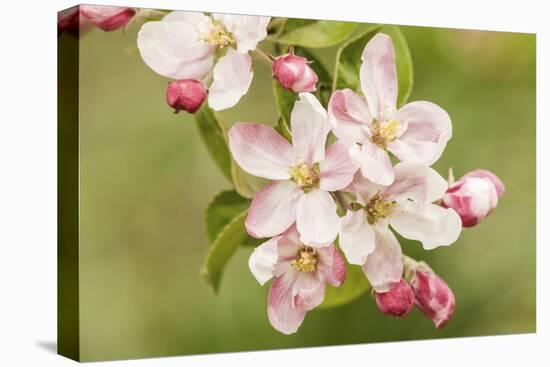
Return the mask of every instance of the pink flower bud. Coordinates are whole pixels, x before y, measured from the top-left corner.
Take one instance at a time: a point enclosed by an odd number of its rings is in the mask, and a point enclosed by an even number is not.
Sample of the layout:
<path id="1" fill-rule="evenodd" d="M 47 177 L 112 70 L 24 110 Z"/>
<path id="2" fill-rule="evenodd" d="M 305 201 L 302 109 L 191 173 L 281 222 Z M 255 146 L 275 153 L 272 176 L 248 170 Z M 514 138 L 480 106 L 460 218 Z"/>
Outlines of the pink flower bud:
<path id="1" fill-rule="evenodd" d="M 436 328 L 440 329 L 444 327 L 453 315 L 455 308 L 455 297 L 451 290 L 444 280 L 439 277 L 434 273 L 430 271 L 417 271 L 414 279 L 412 283 L 412 288 L 414 292 L 414 301 L 417 306 L 434 324 Z"/>
<path id="2" fill-rule="evenodd" d="M 185 79 L 183 80 L 170 82 L 166 91 L 166 101 L 171 107 L 175 109 L 175 112 L 182 110 L 186 111 L 190 113 L 194 113 L 199 109 L 206 98 L 207 93 L 205 88 L 201 82 L 193 79 Z"/>
<path id="3" fill-rule="evenodd" d="M 58 35 L 65 32 L 69 32 L 75 35 L 78 35 L 80 23 L 79 8 L 80 7 L 76 6 L 71 8 L 63 10 L 58 13 Z"/>
<path id="4" fill-rule="evenodd" d="M 499 198 L 503 195 L 505 188 L 502 182 L 497 176 L 490 172 L 485 170 L 475 170 L 465 175 L 458 181 L 451 185 L 442 199 L 442 206 L 453 209 L 458 213 L 461 218 L 463 227 L 472 227 L 476 225 L 485 218 L 496 208 Z"/>
<path id="5" fill-rule="evenodd" d="M 108 32 L 116 30 L 127 25 L 136 13 L 135 8 L 123 7 L 104 6 L 86 5 L 80 5 L 80 12 L 82 17 L 104 31 Z"/>
<path id="6" fill-rule="evenodd" d="M 272 68 L 273 74 L 283 88 L 297 93 L 304 92 L 311 92 L 316 90 L 316 85 L 318 78 L 316 74 L 308 64 L 306 58 L 291 53 L 280 57 L 279 57 L 273 61 Z"/>
<path id="7" fill-rule="evenodd" d="M 383 293 L 375 293 L 375 298 L 379 309 L 383 314 L 398 317 L 405 317 L 412 309 L 414 302 L 414 294 L 410 285 L 402 278 L 399 283 L 393 287 L 390 291 Z"/>

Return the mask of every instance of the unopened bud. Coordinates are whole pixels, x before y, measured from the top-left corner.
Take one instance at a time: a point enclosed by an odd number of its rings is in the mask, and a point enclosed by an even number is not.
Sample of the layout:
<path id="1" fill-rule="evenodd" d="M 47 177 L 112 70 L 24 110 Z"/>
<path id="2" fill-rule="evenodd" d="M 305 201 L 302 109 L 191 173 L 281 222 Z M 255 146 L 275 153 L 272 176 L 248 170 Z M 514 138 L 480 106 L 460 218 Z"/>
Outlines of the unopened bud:
<path id="1" fill-rule="evenodd" d="M 318 78 L 316 74 L 310 66 L 309 66 L 306 58 L 289 53 L 289 54 L 281 56 L 274 60 L 272 66 L 273 75 L 283 88 L 298 93 L 316 91 L 316 85 Z"/>
<path id="2" fill-rule="evenodd" d="M 465 175 L 459 180 L 450 186 L 442 199 L 442 206 L 453 209 L 458 213 L 461 218 L 463 227 L 472 227 L 476 225 L 485 218 L 496 208 L 499 198 L 503 195 L 505 188 L 502 182 L 497 176 L 490 172 L 485 170 L 476 170 Z"/>
<path id="3" fill-rule="evenodd" d="M 193 79 L 185 79 L 183 80 L 170 82 L 166 91 L 166 102 L 177 112 L 183 110 L 193 114 L 199 109 L 206 98 L 207 93 L 205 88 L 201 82 Z"/>
<path id="4" fill-rule="evenodd" d="M 454 313 L 455 307 L 455 296 L 444 280 L 431 271 L 417 271 L 411 285 L 414 292 L 414 301 L 417 306 L 434 324 L 436 328 L 441 329 L 446 325 Z"/>
<path id="5" fill-rule="evenodd" d="M 411 310 L 414 304 L 414 294 L 410 285 L 402 278 L 399 283 L 393 287 L 390 291 L 383 293 L 375 293 L 375 298 L 379 309 L 383 314 L 398 317 L 405 317 Z"/>
<path id="6" fill-rule="evenodd" d="M 116 30 L 127 25 L 137 12 L 134 8 L 124 7 L 103 6 L 87 5 L 80 5 L 80 12 L 82 17 L 102 30 L 107 32 Z"/>

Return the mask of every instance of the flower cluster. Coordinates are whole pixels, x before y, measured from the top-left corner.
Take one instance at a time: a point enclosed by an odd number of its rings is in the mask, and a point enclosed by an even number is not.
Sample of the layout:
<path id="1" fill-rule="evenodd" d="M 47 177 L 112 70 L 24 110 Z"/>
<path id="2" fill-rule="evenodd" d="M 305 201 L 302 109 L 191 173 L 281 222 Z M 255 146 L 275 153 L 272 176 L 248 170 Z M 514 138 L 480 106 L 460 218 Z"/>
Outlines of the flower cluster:
<path id="1" fill-rule="evenodd" d="M 462 229 L 484 218 L 493 209 L 505 188 L 495 175 L 477 172 L 467 175 L 449 188 L 449 183 L 430 167 L 441 155 L 452 134 L 451 119 L 442 108 L 432 103 L 423 101 L 409 103 L 397 109 L 397 78 L 394 49 L 391 38 L 384 34 L 376 34 L 367 44 L 362 55 L 360 74 L 363 97 L 349 89 L 337 90 L 331 95 L 327 112 L 313 94 L 301 93 L 292 111 L 290 121 L 292 136 L 291 143 L 269 126 L 252 123 L 236 123 L 229 131 L 229 146 L 234 159 L 241 168 L 250 174 L 272 180 L 252 200 L 245 225 L 249 235 L 258 238 L 270 238 L 256 249 L 250 258 L 249 268 L 261 285 L 274 278 L 268 297 L 268 316 L 273 327 L 286 335 L 295 332 L 301 324 L 306 313 L 322 303 L 327 283 L 338 288 L 345 280 L 346 265 L 334 244 L 336 240 L 348 263 L 361 266 L 375 294 L 376 301 L 382 313 L 400 317 L 406 316 L 415 304 L 439 328 L 445 325 L 454 311 L 455 299 L 447 284 L 425 265 L 413 266 L 406 262 L 395 232 L 408 239 L 420 241 L 426 250 L 450 245 L 458 239 Z M 273 68 L 276 76 L 290 80 L 286 87 L 291 90 L 295 80 L 308 77 L 307 64 L 286 54 Z M 282 72 L 285 63 L 293 61 L 299 65 Z M 389 153 L 393 154 L 399 162 L 393 165 Z M 337 139 L 326 145 L 330 133 Z M 404 272 L 414 274 L 405 280 Z"/>
<path id="2" fill-rule="evenodd" d="M 141 58 L 156 73 L 170 80 L 165 95 L 166 103 L 177 112 L 195 113 L 203 107 L 218 111 L 234 107 L 248 91 L 253 78 L 252 55 L 270 63 L 273 78 L 287 94 L 298 93 L 284 137 L 271 127 L 263 124 L 238 122 L 221 138 L 239 167 L 249 174 L 271 180 L 252 197 L 245 224 L 249 236 L 266 240 L 254 250 L 249 260 L 250 271 L 262 286 L 272 279 L 268 300 L 268 318 L 273 327 L 284 334 L 296 333 L 307 313 L 323 303 L 327 286 L 340 287 L 346 280 L 346 271 L 353 267 L 361 268 L 372 289 L 376 303 L 383 314 L 405 318 L 416 305 L 439 329 L 447 324 L 455 310 L 455 298 L 449 286 L 425 263 L 416 261 L 404 255 L 396 233 L 404 238 L 420 242 L 426 251 L 453 244 L 463 229 L 477 225 L 495 209 L 505 190 L 503 183 L 495 174 L 485 170 L 471 171 L 455 182 L 451 175 L 447 181 L 431 167 L 441 156 L 452 135 L 451 119 L 445 110 L 432 102 L 418 101 L 399 106 L 396 56 L 391 37 L 382 33 L 375 34 L 366 44 L 359 60 L 351 60 L 358 68 L 360 92 L 347 88 L 334 90 L 329 98 L 323 98 L 326 108 L 315 95 L 319 78 L 307 59 L 295 54 L 292 47 L 277 57 L 267 54 L 256 46 L 267 37 L 271 17 L 211 14 L 175 11 L 143 24 L 136 40 Z M 123 27 L 136 17 L 147 18 L 146 10 L 84 5 L 60 14 L 59 31 L 80 29 L 85 22 L 108 32 Z"/>

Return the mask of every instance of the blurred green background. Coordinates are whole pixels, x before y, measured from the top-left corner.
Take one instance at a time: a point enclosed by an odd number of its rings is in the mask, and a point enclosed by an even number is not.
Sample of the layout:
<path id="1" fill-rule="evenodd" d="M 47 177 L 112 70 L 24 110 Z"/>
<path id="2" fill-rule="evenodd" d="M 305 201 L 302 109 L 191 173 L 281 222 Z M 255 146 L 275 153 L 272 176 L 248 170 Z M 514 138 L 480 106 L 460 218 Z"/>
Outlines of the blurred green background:
<path id="1" fill-rule="evenodd" d="M 261 288 L 249 272 L 246 262 L 252 248 L 241 248 L 226 269 L 219 295 L 214 295 L 198 273 L 209 245 L 204 234 L 204 210 L 213 195 L 231 186 L 218 171 L 201 142 L 192 114 L 174 114 L 163 101 L 167 80 L 155 74 L 142 62 L 136 47 L 137 24 L 124 32 L 107 33 L 94 29 L 82 38 L 80 57 L 80 173 L 81 213 L 80 226 L 80 277 L 81 359 L 97 360 L 388 341 L 535 332 L 535 35 L 411 27 L 401 27 L 413 54 L 415 85 L 410 100 L 431 100 L 447 110 L 453 121 L 454 135 L 440 161 L 434 167 L 444 176 L 451 165 L 457 178 L 472 168 L 488 168 L 501 177 L 508 189 L 497 210 L 478 227 L 465 231 L 455 245 L 426 252 L 416 242 L 402 241 L 403 251 L 415 258 L 426 260 L 451 286 L 457 298 L 456 314 L 446 328 L 439 331 L 416 309 L 404 321 L 382 316 L 368 293 L 347 306 L 310 312 L 296 335 L 284 336 L 270 326 L 266 313 L 267 286 Z M 229 124 L 241 121 L 273 124 L 277 117 L 272 91 L 270 69 L 256 62 L 252 88 L 236 107 L 221 114 Z M 313 50 L 331 71 L 336 50 Z"/>

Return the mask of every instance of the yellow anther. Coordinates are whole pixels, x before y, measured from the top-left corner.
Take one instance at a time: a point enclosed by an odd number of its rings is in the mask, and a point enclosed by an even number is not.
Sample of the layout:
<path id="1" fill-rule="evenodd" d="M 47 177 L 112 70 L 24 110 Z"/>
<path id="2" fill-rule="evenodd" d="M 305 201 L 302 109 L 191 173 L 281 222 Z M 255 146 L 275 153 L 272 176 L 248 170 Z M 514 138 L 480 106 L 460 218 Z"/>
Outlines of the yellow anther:
<path id="1" fill-rule="evenodd" d="M 296 182 L 299 186 L 306 190 L 311 189 L 315 187 L 319 184 L 319 166 L 320 165 L 316 164 L 311 167 L 302 159 L 299 159 L 296 164 L 289 169 L 289 173 L 292 181 Z"/>
<path id="2" fill-rule="evenodd" d="M 376 144 L 380 146 L 385 148 L 387 142 L 395 140 L 401 129 L 401 123 L 397 120 L 387 120 L 380 122 L 375 120 L 372 124 L 372 136 L 371 140 Z"/>
<path id="3" fill-rule="evenodd" d="M 369 221 L 370 222 L 374 223 L 377 219 L 382 218 L 386 218 L 394 212 L 395 208 L 395 202 L 386 200 L 377 195 L 372 198 L 365 208 L 367 212 Z"/>
<path id="4" fill-rule="evenodd" d="M 316 271 L 317 261 L 318 263 L 317 255 L 314 249 L 310 247 L 306 247 L 299 251 L 296 259 L 291 262 L 291 266 L 295 269 L 307 273 Z"/>
<path id="5" fill-rule="evenodd" d="M 235 41 L 230 32 L 228 32 L 224 25 L 217 23 L 213 23 L 212 27 L 210 31 L 203 39 L 206 42 L 214 46 L 222 48 L 226 47 L 226 46 L 235 44 Z"/>

